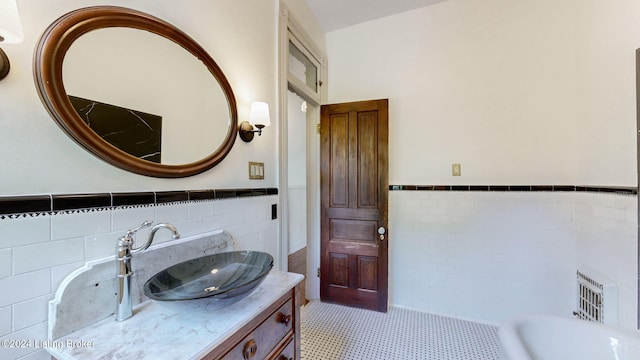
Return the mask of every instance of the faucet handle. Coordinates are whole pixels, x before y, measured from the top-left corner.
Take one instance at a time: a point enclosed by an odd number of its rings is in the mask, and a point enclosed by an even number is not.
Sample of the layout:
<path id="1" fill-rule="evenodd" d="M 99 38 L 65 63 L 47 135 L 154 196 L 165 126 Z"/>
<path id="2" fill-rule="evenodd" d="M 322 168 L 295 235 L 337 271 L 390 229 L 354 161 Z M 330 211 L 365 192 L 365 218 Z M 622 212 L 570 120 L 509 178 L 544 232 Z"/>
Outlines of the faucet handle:
<path id="1" fill-rule="evenodd" d="M 146 220 L 148 221 L 145 221 L 139 226 L 133 229 L 127 230 L 124 236 L 123 236 L 119 239 L 118 246 L 127 246 L 131 248 L 133 244 L 135 241 L 133 237 L 134 234 L 139 230 L 145 227 L 151 226 L 150 225 L 154 222 L 150 220 Z"/>
<path id="2" fill-rule="evenodd" d="M 138 248 L 131 248 L 132 252 L 137 252 L 145 250 L 151 245 L 154 239 L 155 233 L 160 229 L 165 228 L 173 233 L 173 239 L 177 239 L 181 237 L 175 226 L 169 223 L 159 223 L 153 227 L 150 231 L 150 233 L 146 243 Z"/>
<path id="3" fill-rule="evenodd" d="M 150 226 L 153 222 L 152 220 L 146 220 L 139 226 L 133 229 L 129 230 L 127 230 L 127 236 L 132 236 L 134 233 L 143 228 Z"/>

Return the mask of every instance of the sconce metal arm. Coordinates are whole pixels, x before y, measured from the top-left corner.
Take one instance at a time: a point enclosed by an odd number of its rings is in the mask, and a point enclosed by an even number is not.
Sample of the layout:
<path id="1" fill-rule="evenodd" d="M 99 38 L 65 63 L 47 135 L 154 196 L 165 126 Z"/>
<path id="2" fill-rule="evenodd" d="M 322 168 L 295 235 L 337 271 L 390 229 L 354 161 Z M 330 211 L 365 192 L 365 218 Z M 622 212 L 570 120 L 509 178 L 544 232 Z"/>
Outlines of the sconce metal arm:
<path id="1" fill-rule="evenodd" d="M 256 130 L 248 121 L 243 121 L 239 126 L 238 132 L 241 139 L 246 142 L 251 142 L 254 137 L 255 132 L 261 137 L 262 129 L 266 126 L 261 124 L 256 124 L 255 126 Z"/>

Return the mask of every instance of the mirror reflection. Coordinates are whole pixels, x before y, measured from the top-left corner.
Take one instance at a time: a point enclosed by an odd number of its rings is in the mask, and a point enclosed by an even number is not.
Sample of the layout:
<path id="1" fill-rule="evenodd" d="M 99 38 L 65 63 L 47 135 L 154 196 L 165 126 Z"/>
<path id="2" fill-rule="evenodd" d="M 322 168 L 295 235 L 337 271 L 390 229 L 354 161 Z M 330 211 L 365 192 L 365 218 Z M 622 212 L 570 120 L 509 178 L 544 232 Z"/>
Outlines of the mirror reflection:
<path id="1" fill-rule="evenodd" d="M 34 56 L 34 78 L 38 93 L 46 109 L 60 128 L 79 145 L 97 157 L 124 170 L 147 176 L 173 178 L 196 175 L 214 167 L 228 155 L 234 144 L 237 132 L 237 112 L 234 94 L 225 75 L 205 49 L 183 31 L 156 17 L 136 10 L 115 6 L 94 6 L 74 10 L 58 18 L 44 31 L 36 45 Z M 106 109 L 124 114 L 115 121 L 116 115 L 100 114 Z M 136 132 L 143 135 L 129 140 Z"/>
<path id="2" fill-rule="evenodd" d="M 94 30 L 79 37 L 68 50 L 63 63 L 63 79 L 66 92 L 78 114 L 88 126 L 107 142 L 132 155 L 145 160 L 174 165 L 194 162 L 211 154 L 223 143 L 231 124 L 229 109 L 224 91 L 203 63 L 176 43 L 148 31 L 131 28 L 114 27 Z"/>

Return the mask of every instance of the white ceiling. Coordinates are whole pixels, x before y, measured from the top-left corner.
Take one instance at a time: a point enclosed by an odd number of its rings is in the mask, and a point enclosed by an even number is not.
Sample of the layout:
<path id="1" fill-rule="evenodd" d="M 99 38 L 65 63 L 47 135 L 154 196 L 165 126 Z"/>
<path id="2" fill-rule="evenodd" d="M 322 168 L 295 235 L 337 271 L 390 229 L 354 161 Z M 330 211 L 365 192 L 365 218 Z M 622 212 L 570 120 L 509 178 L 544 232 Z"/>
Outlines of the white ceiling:
<path id="1" fill-rule="evenodd" d="M 305 0 L 325 31 L 328 32 L 360 23 L 388 16 L 445 1 L 446 0 Z"/>

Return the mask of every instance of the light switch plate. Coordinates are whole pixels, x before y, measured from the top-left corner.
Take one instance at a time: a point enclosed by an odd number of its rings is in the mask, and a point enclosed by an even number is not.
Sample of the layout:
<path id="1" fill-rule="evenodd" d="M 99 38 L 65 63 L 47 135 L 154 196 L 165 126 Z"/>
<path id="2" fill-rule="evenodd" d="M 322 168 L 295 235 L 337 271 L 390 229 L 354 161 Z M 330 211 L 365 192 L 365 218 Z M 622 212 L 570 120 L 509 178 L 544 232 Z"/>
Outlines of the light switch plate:
<path id="1" fill-rule="evenodd" d="M 461 176 L 461 164 L 452 164 L 452 176 Z"/>
<path id="2" fill-rule="evenodd" d="M 249 179 L 254 180 L 263 180 L 264 178 L 264 163 L 260 162 L 249 162 Z"/>

